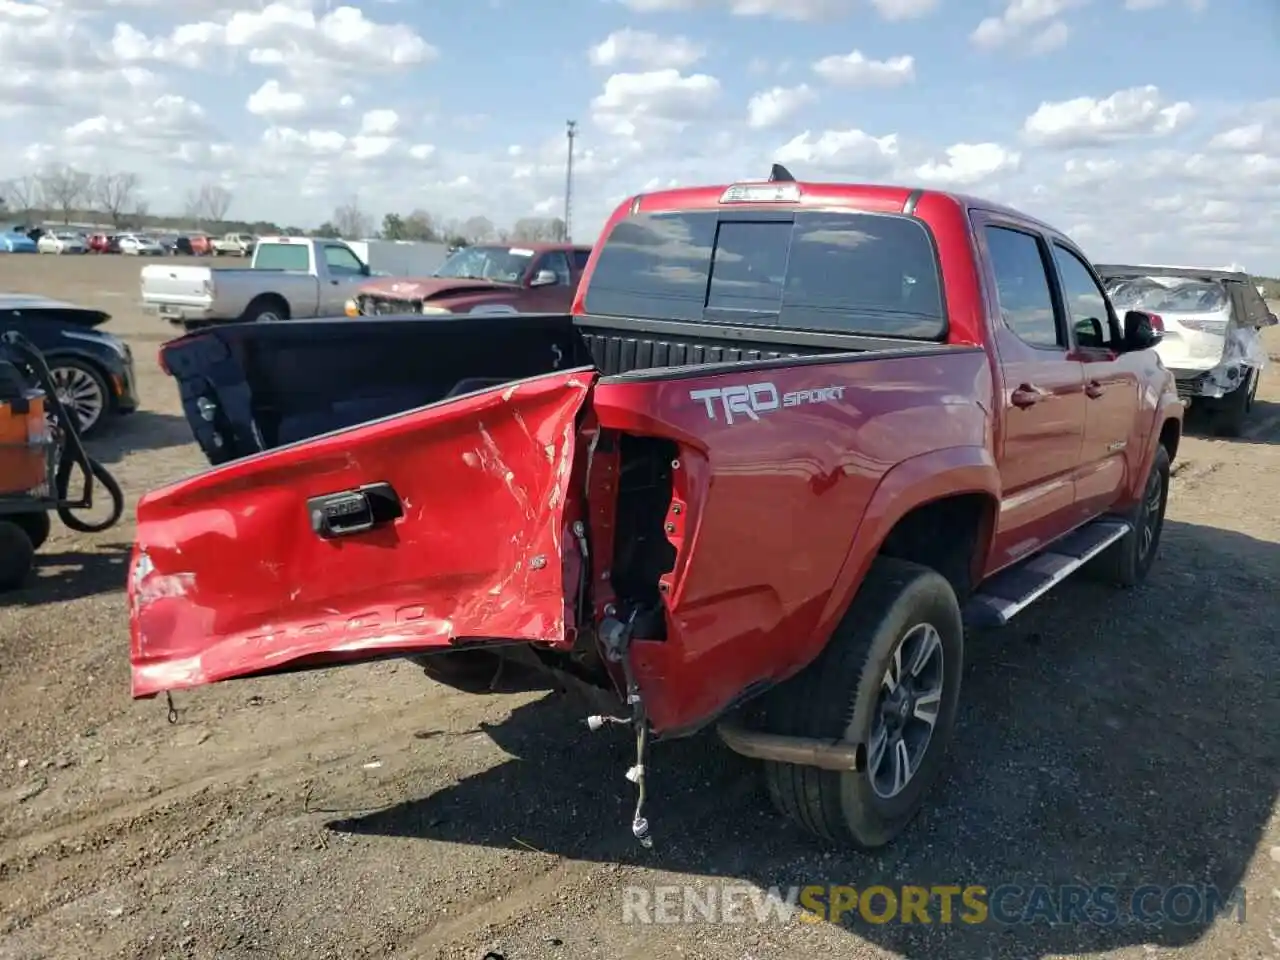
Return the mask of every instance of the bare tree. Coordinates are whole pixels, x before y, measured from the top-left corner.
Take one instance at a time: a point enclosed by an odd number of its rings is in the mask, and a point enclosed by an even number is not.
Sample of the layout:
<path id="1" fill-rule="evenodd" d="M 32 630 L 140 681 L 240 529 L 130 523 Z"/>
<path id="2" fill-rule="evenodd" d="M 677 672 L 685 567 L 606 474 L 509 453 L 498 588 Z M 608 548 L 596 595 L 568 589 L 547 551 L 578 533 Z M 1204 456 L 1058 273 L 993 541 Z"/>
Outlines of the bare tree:
<path id="1" fill-rule="evenodd" d="M 59 210 L 62 214 L 62 223 L 69 223 L 72 211 L 77 209 L 77 205 L 90 200 L 92 195 L 92 178 L 89 174 L 67 165 L 54 165 L 42 172 L 39 177 L 40 191 L 45 201 L 54 209 Z"/>
<path id="2" fill-rule="evenodd" d="M 210 220 L 218 222 L 224 221 L 226 217 L 233 200 L 233 195 L 229 190 L 218 184 L 208 184 L 201 188 L 203 199 L 204 209 Z"/>
<path id="3" fill-rule="evenodd" d="M 95 201 L 110 218 L 114 226 L 118 228 L 126 215 L 136 210 L 138 199 L 136 195 L 140 182 L 139 175 L 131 172 L 106 173 L 99 176 L 94 180 L 93 193 Z"/>
<path id="4" fill-rule="evenodd" d="M 368 235 L 372 231 L 371 218 L 360 209 L 357 199 L 353 197 L 348 203 L 341 205 L 334 210 L 331 220 L 340 237 L 350 239 L 357 239 Z"/>
<path id="5" fill-rule="evenodd" d="M 9 215 L 24 218 L 42 202 L 39 179 L 29 175 L 9 180 L 0 185 L 0 195 L 6 200 Z"/>
<path id="6" fill-rule="evenodd" d="M 484 216 L 472 216 L 463 222 L 457 230 L 457 234 L 465 239 L 468 243 L 473 244 L 493 239 L 496 232 L 493 222 Z"/>
<path id="7" fill-rule="evenodd" d="M 556 220 L 538 217 L 526 217 L 517 220 L 513 227 L 513 237 L 516 241 L 535 242 L 543 242 L 556 240 L 563 236 L 563 225 Z"/>
<path id="8" fill-rule="evenodd" d="M 217 184 L 204 184 L 197 190 L 188 191 L 184 200 L 184 217 L 199 226 L 205 221 L 223 222 L 234 198 L 229 190 Z"/>

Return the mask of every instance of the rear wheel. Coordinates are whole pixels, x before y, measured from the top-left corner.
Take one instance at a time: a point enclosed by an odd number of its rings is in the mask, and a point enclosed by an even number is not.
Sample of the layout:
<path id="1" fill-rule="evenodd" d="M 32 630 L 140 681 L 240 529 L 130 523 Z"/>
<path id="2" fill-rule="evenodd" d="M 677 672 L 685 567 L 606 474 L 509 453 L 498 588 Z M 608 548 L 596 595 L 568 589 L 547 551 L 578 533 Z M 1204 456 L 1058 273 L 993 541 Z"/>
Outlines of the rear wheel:
<path id="1" fill-rule="evenodd" d="M 51 532 L 52 522 L 48 512 L 41 510 L 28 513 L 9 515 L 8 520 L 21 527 L 31 542 L 33 550 L 39 550 L 47 540 Z"/>
<path id="2" fill-rule="evenodd" d="M 109 406 L 109 392 L 105 377 L 92 365 L 82 360 L 71 358 L 57 358 L 50 365 L 50 372 L 58 398 L 70 414 L 76 417 L 77 426 L 81 435 L 88 438 L 100 427 Z"/>
<path id="3" fill-rule="evenodd" d="M 0 592 L 19 588 L 25 583 L 32 569 L 35 549 L 28 535 L 20 525 L 10 520 L 0 520 Z"/>
<path id="4" fill-rule="evenodd" d="M 1214 431 L 1218 436 L 1237 438 L 1242 434 L 1248 415 L 1251 411 L 1259 380 L 1258 371 L 1252 368 L 1246 368 L 1246 377 L 1233 391 L 1217 401 L 1212 411 Z"/>
<path id="5" fill-rule="evenodd" d="M 963 663 L 963 630 L 958 600 L 949 582 L 932 569 L 904 561 L 879 557 L 873 565 L 857 595 L 822 654 L 804 672 L 771 694 L 766 711 L 769 732 L 856 743 L 863 761 L 858 771 L 840 772 L 771 761 L 765 763 L 766 782 L 773 805 L 807 831 L 828 840 L 870 850 L 893 841 L 919 812 L 926 793 L 939 775 L 955 721 Z"/>
<path id="6" fill-rule="evenodd" d="M 278 322 L 289 319 L 288 305 L 276 297 L 268 297 L 251 303 L 240 318 L 240 322 Z"/>

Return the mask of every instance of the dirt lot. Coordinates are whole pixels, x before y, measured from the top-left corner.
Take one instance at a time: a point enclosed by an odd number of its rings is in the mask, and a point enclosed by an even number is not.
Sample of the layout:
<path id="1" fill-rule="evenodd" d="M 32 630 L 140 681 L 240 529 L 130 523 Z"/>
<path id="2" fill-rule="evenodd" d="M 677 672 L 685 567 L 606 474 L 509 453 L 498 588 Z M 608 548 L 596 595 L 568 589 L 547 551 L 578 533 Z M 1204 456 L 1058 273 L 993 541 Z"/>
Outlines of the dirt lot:
<path id="1" fill-rule="evenodd" d="M 1231 958 L 1280 957 L 1280 695 L 1276 625 L 1280 620 L 1280 375 L 1269 369 L 1249 438 L 1233 441 L 1188 437 L 1179 459 L 1162 556 L 1149 584 L 1131 597 L 1072 582 L 1001 634 L 973 638 L 958 741 L 928 814 L 893 848 L 877 858 L 829 854 L 783 824 L 769 808 L 750 765 L 706 737 L 659 747 L 653 758 L 653 851 L 632 843 L 628 737 L 585 731 L 577 705 L 537 692 L 473 698 L 435 685 L 404 662 L 224 685 L 177 696 L 178 723 L 167 724 L 163 701 L 130 701 L 123 580 L 131 526 L 88 538 L 59 528 L 43 552 L 39 583 L 0 605 L 0 958 L 169 957 L 463 957 L 548 958 L 1043 957 L 1047 956 Z M 1245 922 L 1048 926 L 755 923 L 650 925 L 622 922 L 622 887 L 722 882 L 761 884 L 1114 884 L 1124 897 L 1141 884 L 1247 887 Z M 135 307 L 138 261 L 130 258 L 0 257 L 0 288 L 54 295 L 106 308 L 136 351 L 144 409 L 92 445 L 135 499 L 146 489 L 203 467 L 154 352 L 170 331 Z"/>

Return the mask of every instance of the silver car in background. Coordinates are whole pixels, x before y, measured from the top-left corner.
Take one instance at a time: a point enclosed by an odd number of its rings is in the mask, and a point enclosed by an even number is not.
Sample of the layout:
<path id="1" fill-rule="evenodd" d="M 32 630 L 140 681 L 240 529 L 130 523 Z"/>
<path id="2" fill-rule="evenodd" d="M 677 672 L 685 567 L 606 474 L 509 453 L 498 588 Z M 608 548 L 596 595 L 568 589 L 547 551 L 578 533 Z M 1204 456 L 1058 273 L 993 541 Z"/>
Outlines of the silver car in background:
<path id="1" fill-rule="evenodd" d="M 1213 416 L 1216 433 L 1238 437 L 1251 410 L 1267 355 L 1259 334 L 1263 328 L 1280 322 L 1269 310 L 1252 278 L 1243 271 L 1148 265 L 1099 265 L 1097 269 L 1119 316 L 1128 310 L 1143 310 L 1158 315 L 1163 322 L 1163 338 L 1155 350 L 1176 379 L 1179 395 L 1193 407 L 1205 407 Z"/>

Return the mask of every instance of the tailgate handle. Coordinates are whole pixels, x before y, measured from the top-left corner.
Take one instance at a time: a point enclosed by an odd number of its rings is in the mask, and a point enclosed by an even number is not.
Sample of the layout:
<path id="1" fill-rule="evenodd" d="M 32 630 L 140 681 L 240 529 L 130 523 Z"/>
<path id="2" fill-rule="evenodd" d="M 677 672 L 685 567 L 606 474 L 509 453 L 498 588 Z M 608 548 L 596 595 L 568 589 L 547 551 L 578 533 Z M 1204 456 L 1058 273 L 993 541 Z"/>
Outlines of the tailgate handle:
<path id="1" fill-rule="evenodd" d="M 403 509 L 398 495 L 390 483 L 379 482 L 348 490 L 320 495 L 306 500 L 312 531 L 323 540 L 365 532 L 386 524 L 402 516 Z"/>

